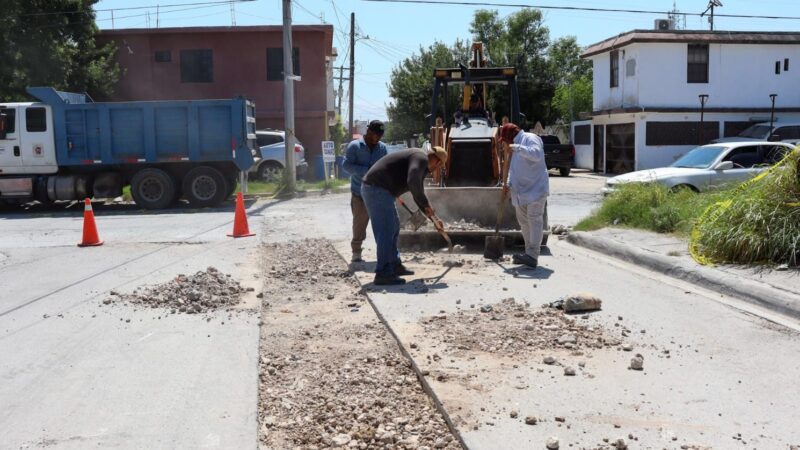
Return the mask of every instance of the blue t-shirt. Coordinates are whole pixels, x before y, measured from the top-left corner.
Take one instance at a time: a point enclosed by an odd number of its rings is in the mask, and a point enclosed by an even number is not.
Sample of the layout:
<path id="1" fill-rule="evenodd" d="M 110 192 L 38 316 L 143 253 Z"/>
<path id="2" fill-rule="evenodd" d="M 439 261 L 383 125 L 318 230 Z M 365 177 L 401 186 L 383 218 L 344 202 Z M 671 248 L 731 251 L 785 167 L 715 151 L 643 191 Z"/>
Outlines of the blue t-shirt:
<path id="1" fill-rule="evenodd" d="M 351 192 L 360 196 L 362 180 L 364 176 L 374 163 L 387 154 L 387 148 L 383 142 L 378 142 L 371 151 L 365 142 L 363 138 L 354 140 L 347 146 L 342 168 L 351 175 Z"/>

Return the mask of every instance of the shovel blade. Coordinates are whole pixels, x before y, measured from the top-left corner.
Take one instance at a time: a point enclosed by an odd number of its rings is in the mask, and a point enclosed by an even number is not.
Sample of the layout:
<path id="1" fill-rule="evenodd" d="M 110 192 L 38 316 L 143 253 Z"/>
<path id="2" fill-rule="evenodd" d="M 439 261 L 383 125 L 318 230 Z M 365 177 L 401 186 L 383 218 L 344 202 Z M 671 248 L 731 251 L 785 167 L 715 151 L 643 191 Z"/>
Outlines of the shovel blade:
<path id="1" fill-rule="evenodd" d="M 497 260 L 503 257 L 503 255 L 505 244 L 505 238 L 502 236 L 486 236 L 485 241 L 484 258 L 492 260 Z"/>
<path id="2" fill-rule="evenodd" d="M 416 231 L 421 227 L 426 224 L 427 218 L 421 211 L 417 210 L 410 218 L 410 222 L 414 230 Z"/>

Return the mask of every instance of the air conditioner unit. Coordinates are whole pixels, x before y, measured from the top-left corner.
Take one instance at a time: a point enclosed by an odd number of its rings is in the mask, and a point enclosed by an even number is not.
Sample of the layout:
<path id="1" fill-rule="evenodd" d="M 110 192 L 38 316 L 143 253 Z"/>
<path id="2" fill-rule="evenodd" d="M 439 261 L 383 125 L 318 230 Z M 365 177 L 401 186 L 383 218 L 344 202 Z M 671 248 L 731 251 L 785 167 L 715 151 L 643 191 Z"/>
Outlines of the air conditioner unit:
<path id="1" fill-rule="evenodd" d="M 674 20 L 668 19 L 655 19 L 655 30 L 663 31 L 674 30 L 675 28 L 675 24 Z"/>

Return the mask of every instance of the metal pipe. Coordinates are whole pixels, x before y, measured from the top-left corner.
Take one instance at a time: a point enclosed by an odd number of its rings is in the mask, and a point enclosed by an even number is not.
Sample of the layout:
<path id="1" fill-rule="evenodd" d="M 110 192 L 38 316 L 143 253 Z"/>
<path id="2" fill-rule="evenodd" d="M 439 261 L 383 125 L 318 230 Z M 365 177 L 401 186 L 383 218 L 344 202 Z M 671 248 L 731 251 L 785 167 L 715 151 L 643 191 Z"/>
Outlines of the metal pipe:
<path id="1" fill-rule="evenodd" d="M 775 101 L 778 94 L 770 94 L 771 102 L 771 106 L 770 127 L 770 132 L 769 130 L 768 140 L 772 137 L 773 133 L 774 123 Z"/>
<path id="2" fill-rule="evenodd" d="M 709 96 L 708 94 L 701 94 L 697 97 L 699 97 L 701 105 L 700 118 L 700 125 L 699 136 L 700 140 L 699 145 L 705 145 L 704 132 L 704 107 L 707 100 Z"/>

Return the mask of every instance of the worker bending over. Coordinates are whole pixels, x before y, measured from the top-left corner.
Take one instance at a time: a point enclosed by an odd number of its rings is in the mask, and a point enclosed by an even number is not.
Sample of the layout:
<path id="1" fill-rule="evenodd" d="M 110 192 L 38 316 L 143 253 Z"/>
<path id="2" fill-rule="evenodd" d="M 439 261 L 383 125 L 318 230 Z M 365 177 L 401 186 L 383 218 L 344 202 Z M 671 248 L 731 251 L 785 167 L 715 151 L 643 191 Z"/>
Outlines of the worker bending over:
<path id="1" fill-rule="evenodd" d="M 544 157 L 543 143 L 540 137 L 533 133 L 526 133 L 513 123 L 506 123 L 500 129 L 500 140 L 505 143 L 506 158 L 511 158 L 507 183 L 505 189 L 510 189 L 510 195 L 522 233 L 525 245 L 525 254 L 513 254 L 513 263 L 518 264 L 523 264 L 533 268 L 537 267 L 543 233 L 543 218 L 547 197 L 549 193 L 549 179 Z"/>
<path id="2" fill-rule="evenodd" d="M 414 274 L 401 263 L 397 246 L 400 228 L 400 224 L 396 206 L 396 199 L 410 190 L 419 209 L 432 219 L 438 230 L 443 230 L 443 223 L 436 217 L 424 191 L 424 181 L 427 175 L 441 169 L 447 160 L 447 152 L 441 147 L 434 147 L 431 152 L 416 148 L 407 149 L 390 154 L 377 161 L 364 176 L 361 188 L 361 194 L 369 214 L 377 247 L 377 261 L 374 284 L 379 285 L 389 285 L 404 284 L 405 280 L 399 277 Z"/>

